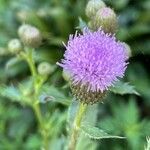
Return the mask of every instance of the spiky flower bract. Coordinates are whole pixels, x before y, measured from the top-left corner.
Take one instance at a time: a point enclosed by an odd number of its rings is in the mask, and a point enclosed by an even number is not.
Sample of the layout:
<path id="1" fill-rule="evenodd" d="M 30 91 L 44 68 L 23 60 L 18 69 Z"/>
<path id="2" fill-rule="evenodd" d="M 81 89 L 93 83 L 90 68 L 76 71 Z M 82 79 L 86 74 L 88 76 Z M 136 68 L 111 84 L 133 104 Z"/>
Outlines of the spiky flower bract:
<path id="1" fill-rule="evenodd" d="M 101 29 L 95 32 L 92 32 L 86 28 L 83 32 L 83 34 L 79 34 L 71 35 L 69 39 L 68 43 L 66 46 L 66 50 L 64 55 L 64 59 L 62 61 L 59 65 L 70 72 L 73 86 L 74 85 L 80 85 L 81 88 L 86 87 L 87 92 L 94 92 L 92 93 L 98 92 L 102 93 L 115 83 L 118 79 L 123 77 L 127 64 L 126 60 L 128 56 L 127 56 L 124 44 L 116 40 L 115 36 L 108 34 L 104 33 Z"/>

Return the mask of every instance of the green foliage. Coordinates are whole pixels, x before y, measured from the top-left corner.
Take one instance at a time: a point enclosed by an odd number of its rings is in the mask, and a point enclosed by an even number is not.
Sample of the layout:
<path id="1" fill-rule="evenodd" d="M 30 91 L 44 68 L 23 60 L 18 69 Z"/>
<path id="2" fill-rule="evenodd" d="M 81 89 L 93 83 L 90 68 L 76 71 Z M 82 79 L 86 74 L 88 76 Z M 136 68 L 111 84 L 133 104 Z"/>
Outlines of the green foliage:
<path id="1" fill-rule="evenodd" d="M 118 82 L 109 90 L 117 94 L 122 94 L 120 95 L 129 94 L 134 94 L 139 95 L 139 93 L 135 90 L 134 86 L 129 85 L 129 83 L 124 83 L 120 81 Z"/>
<path id="2" fill-rule="evenodd" d="M 41 109 L 42 119 L 42 124 L 44 124 L 44 135 L 48 137 L 48 147 L 52 150 L 62 150 L 68 142 L 68 134 L 72 128 L 73 122 L 76 112 L 78 101 L 71 102 L 72 97 L 69 89 L 62 77 L 61 69 L 56 66 L 56 62 L 62 58 L 64 51 L 62 41 L 66 44 L 69 34 L 74 34 L 76 29 L 81 30 L 87 25 L 88 21 L 84 11 L 87 0 L 10 0 L 0 0 L 0 88 L 0 150 L 40 150 L 43 144 L 43 141 L 36 116 L 32 106 L 35 98 L 34 92 L 34 78 L 31 77 L 29 68 L 26 62 L 17 53 L 17 57 L 9 53 L 7 46 L 9 41 L 14 38 L 18 38 L 17 29 L 21 24 L 26 23 L 36 26 L 42 32 L 43 40 L 42 45 L 36 49 L 33 55 L 36 68 L 40 62 L 46 61 L 55 67 L 54 72 L 47 77 L 37 77 L 37 83 L 43 84 L 39 89 L 39 93 L 36 97 L 36 101 L 39 105 Z M 150 109 L 150 73 L 149 69 L 150 57 L 150 27 L 149 29 L 150 17 L 149 13 L 150 7 L 150 0 L 145 0 L 141 1 L 135 0 L 119 0 L 117 1 L 105 0 L 106 4 L 111 7 L 117 12 L 120 26 L 116 35 L 119 40 L 126 42 L 131 46 L 132 56 L 129 60 L 129 64 L 126 73 L 124 82 L 118 82 L 111 90 L 113 94 L 107 96 L 104 104 L 88 106 L 85 119 L 83 117 L 82 130 L 77 145 L 77 150 L 93 150 L 100 149 L 104 150 L 108 149 L 115 150 L 136 150 L 149 149 L 149 140 L 146 141 L 146 137 L 150 136 L 150 123 L 149 119 Z M 126 139 L 114 139 L 112 135 L 118 135 Z M 104 138 L 103 140 L 91 140 Z M 43 83 L 40 83 L 43 78 Z M 107 101 L 108 97 L 111 100 Z M 93 138 L 90 140 L 89 136 Z M 110 140 L 106 138 L 111 137 Z"/>
<path id="3" fill-rule="evenodd" d="M 91 126 L 87 124 L 85 124 L 81 126 L 81 129 L 85 135 L 86 135 L 92 139 L 101 140 L 101 139 L 114 138 L 120 138 L 121 139 L 125 137 L 110 135 L 108 134 L 104 131 L 103 130 L 96 127 Z"/>
<path id="4" fill-rule="evenodd" d="M 128 147 L 130 149 L 135 149 L 139 150 L 143 148 L 144 146 L 144 138 L 149 135 L 150 131 L 150 122 L 146 119 L 141 121 L 139 114 L 139 111 L 137 106 L 133 100 L 130 100 L 128 104 L 126 104 L 122 102 L 119 104 L 115 104 L 115 103 L 111 106 L 112 112 L 112 116 L 106 118 L 100 121 L 100 127 L 105 129 L 107 132 L 115 134 L 120 134 L 127 138 L 128 144 L 129 144 Z"/>
<path id="5" fill-rule="evenodd" d="M 1 86 L 0 89 L 0 96 L 2 96 L 11 99 L 9 100 L 17 101 L 21 102 L 22 98 L 22 96 L 19 90 L 12 85 L 13 86 L 7 86 L 9 87 L 5 86 Z"/>
<path id="6" fill-rule="evenodd" d="M 70 98 L 67 97 L 61 92 L 53 86 L 44 85 L 40 92 L 41 92 L 40 98 L 41 96 L 41 102 L 45 100 L 43 99 L 48 100 L 60 103 L 65 105 L 69 105 L 71 102 Z"/>

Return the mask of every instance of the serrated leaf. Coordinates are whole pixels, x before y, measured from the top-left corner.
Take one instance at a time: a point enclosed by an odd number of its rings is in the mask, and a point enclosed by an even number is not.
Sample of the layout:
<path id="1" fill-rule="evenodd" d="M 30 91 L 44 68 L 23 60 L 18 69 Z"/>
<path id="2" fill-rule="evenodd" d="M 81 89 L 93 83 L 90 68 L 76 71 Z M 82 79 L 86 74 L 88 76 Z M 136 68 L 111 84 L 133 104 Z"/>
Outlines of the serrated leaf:
<path id="1" fill-rule="evenodd" d="M 98 145 L 99 144 L 95 141 L 89 138 L 83 134 L 81 134 L 78 140 L 77 147 L 76 145 L 76 150 L 96 150 Z"/>
<path id="2" fill-rule="evenodd" d="M 0 95 L 3 97 L 5 97 L 14 101 L 21 101 L 21 97 L 22 99 L 20 91 L 18 89 L 13 86 L 1 86 L 0 89 Z"/>
<path id="3" fill-rule="evenodd" d="M 107 134 L 106 132 L 96 127 L 94 127 L 90 125 L 85 124 L 87 125 L 83 125 L 82 124 L 81 129 L 85 135 L 89 136 L 91 139 L 96 139 L 98 140 L 102 139 L 113 138 L 124 139 L 125 137 L 118 136 L 112 135 Z"/>
<path id="4" fill-rule="evenodd" d="M 86 150 L 84 149 L 89 150 L 94 150 L 98 148 L 96 148 L 98 143 L 94 141 L 86 136 L 85 135 L 83 132 L 80 136 L 80 138 L 78 140 L 77 146 L 77 150 L 79 149 L 80 150 Z M 98 110 L 98 104 L 93 104 L 95 105 L 89 105 L 86 112 L 86 116 L 84 117 L 82 121 L 83 123 L 83 124 L 87 122 L 90 122 L 90 125 L 94 126 L 97 120 Z"/>
<path id="5" fill-rule="evenodd" d="M 40 97 L 39 97 L 41 102 L 43 103 L 44 100 L 49 101 L 54 101 L 65 105 L 69 105 L 71 102 L 72 101 L 61 92 L 56 88 L 53 86 L 44 85 L 40 92 L 41 92 Z"/>
<path id="6" fill-rule="evenodd" d="M 134 86 L 130 85 L 128 84 L 130 83 L 125 83 L 120 81 L 118 82 L 114 85 L 114 86 L 110 88 L 110 91 L 114 92 L 114 93 L 123 95 L 126 94 L 130 94 L 141 95 L 135 90 Z"/>
<path id="7" fill-rule="evenodd" d="M 7 98 L 12 101 L 17 102 L 18 102 L 23 105 L 28 104 L 29 104 L 30 100 L 28 103 L 28 97 L 23 95 L 19 88 L 12 85 L 8 86 L 2 85 L 0 87 L 0 96 L 3 96 L 1 97 Z"/>

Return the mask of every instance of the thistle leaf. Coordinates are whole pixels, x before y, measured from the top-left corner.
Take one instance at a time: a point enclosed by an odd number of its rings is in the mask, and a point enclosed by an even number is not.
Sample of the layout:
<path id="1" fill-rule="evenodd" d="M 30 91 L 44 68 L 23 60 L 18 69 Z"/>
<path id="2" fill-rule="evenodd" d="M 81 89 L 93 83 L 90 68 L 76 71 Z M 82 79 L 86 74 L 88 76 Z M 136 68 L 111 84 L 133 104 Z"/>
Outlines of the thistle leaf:
<path id="1" fill-rule="evenodd" d="M 40 97 L 39 97 L 41 102 L 43 103 L 45 101 L 52 101 L 60 103 L 64 105 L 69 105 L 71 102 L 72 101 L 67 98 L 69 97 L 66 97 L 63 93 L 53 86 L 44 85 L 40 92 L 41 92 Z"/>
<path id="2" fill-rule="evenodd" d="M 103 139 L 113 138 L 124 139 L 125 137 L 118 136 L 112 135 L 107 134 L 106 132 L 96 127 L 88 125 L 83 125 L 82 124 L 81 129 L 85 135 L 87 135 L 89 138 L 98 140 Z"/>
<path id="3" fill-rule="evenodd" d="M 21 101 L 22 97 L 20 91 L 16 88 L 13 86 L 1 86 L 0 89 L 0 96 L 10 99 L 14 101 Z"/>
<path id="4" fill-rule="evenodd" d="M 126 94 L 130 94 L 141 95 L 135 90 L 134 86 L 130 85 L 129 83 L 125 83 L 120 81 L 121 82 L 117 82 L 114 86 L 110 88 L 110 92 L 111 91 L 114 93 L 122 95 Z"/>

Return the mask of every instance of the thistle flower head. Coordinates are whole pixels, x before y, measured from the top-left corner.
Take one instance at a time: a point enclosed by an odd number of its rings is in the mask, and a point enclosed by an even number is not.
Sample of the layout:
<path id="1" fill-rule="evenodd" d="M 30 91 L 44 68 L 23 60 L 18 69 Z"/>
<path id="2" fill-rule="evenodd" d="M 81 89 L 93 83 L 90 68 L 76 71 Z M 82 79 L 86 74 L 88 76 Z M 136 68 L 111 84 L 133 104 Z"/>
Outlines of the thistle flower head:
<path id="1" fill-rule="evenodd" d="M 108 88 L 114 84 L 114 82 L 123 77 L 127 65 L 126 61 L 128 56 L 127 56 L 124 44 L 116 40 L 114 36 L 109 34 L 104 33 L 101 29 L 95 32 L 91 32 L 91 31 L 87 29 L 85 30 L 84 30 L 82 35 L 75 34 L 75 36 L 71 35 L 69 39 L 68 43 L 66 46 L 66 51 L 64 55 L 64 58 L 61 63 L 57 63 L 66 70 L 68 70 L 71 74 L 72 84 L 75 85 L 80 85 L 81 88 L 86 86 L 86 91 L 95 94 L 95 92 L 99 92 L 102 93 L 109 89 Z"/>

